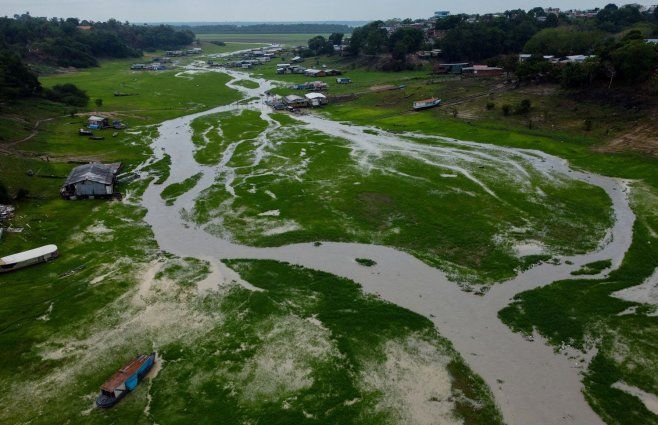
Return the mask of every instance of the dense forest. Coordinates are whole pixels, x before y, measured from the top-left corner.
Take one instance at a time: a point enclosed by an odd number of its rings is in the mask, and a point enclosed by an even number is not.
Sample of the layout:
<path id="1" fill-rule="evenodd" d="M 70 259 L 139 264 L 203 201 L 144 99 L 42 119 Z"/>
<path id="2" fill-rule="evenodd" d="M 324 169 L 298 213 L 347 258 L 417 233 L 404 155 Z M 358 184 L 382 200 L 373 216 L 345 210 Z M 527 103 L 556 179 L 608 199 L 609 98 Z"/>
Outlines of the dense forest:
<path id="1" fill-rule="evenodd" d="M 104 58 L 116 58 L 141 57 L 144 50 L 172 49 L 191 44 L 196 39 L 192 32 L 163 25 L 156 26 L 136 25 L 110 20 L 106 22 L 93 22 L 81 21 L 75 18 L 61 19 L 36 18 L 26 14 L 10 18 L 0 17 L 0 101 L 5 102 L 20 98 L 41 95 L 51 100 L 78 106 L 85 104 L 88 100 L 85 94 L 72 87 L 56 87 L 50 90 L 43 90 L 35 74 L 28 65 L 86 68 L 98 65 L 98 60 Z"/>
<path id="2" fill-rule="evenodd" d="M 16 53 L 24 60 L 28 62 L 55 66 L 84 68 L 98 65 L 98 58 L 115 58 L 140 57 L 143 50 L 171 49 L 190 44 L 195 38 L 192 32 L 185 30 L 177 30 L 169 26 L 157 26 L 133 25 L 112 20 L 105 22 L 93 22 L 81 21 L 75 18 L 61 19 L 36 18 L 26 14 L 9 18 L 0 18 L 0 33 L 2 37 L 2 44 L 0 48 L 8 49 Z"/>
<path id="3" fill-rule="evenodd" d="M 266 24 L 244 25 L 228 25 L 224 24 L 195 26 L 183 26 L 178 28 L 192 31 L 197 34 L 318 34 L 341 33 L 350 33 L 352 28 L 347 25 L 335 24 L 327 24 L 299 23 L 297 24 Z"/>
<path id="4" fill-rule="evenodd" d="M 514 10 L 495 16 L 454 15 L 437 21 L 433 28 L 418 29 L 418 21 L 402 21 L 392 25 L 379 20 L 353 30 L 346 52 L 351 56 L 387 56 L 389 60 L 381 61 L 383 70 L 401 70 L 415 66 L 406 59 L 412 53 L 433 47 L 443 50 L 441 61 L 481 63 L 500 66 L 517 75 L 521 81 L 541 81 L 560 82 L 564 87 L 575 88 L 605 83 L 609 86 L 617 82 L 637 84 L 652 80 L 658 91 L 658 78 L 655 71 L 658 67 L 658 44 L 645 42 L 646 38 L 658 38 L 658 10 L 652 13 L 642 12 L 634 5 L 620 7 L 610 4 L 599 11 L 593 19 L 573 19 L 564 14 L 548 14 L 541 7 L 528 11 Z M 571 55 L 590 56 L 586 61 L 565 66 L 544 60 L 545 54 L 560 57 Z M 329 49 L 317 48 L 323 42 L 317 37 L 308 42 L 310 50 L 323 52 Z M 525 62 L 519 61 L 519 53 L 535 55 Z"/>

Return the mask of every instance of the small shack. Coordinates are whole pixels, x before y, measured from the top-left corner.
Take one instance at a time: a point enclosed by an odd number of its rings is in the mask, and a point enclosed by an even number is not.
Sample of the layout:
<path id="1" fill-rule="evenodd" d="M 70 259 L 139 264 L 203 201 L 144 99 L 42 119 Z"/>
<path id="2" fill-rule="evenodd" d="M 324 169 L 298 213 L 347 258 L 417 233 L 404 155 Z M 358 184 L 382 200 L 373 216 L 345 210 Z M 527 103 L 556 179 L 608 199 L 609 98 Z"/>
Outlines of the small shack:
<path id="1" fill-rule="evenodd" d="M 109 119 L 105 117 L 91 115 L 88 119 L 88 128 L 95 130 L 97 130 L 105 128 L 109 126 Z"/>
<path id="2" fill-rule="evenodd" d="M 328 99 L 327 98 L 324 94 L 315 92 L 313 93 L 309 93 L 305 95 L 306 98 L 311 106 L 316 107 L 322 106 L 327 104 L 328 103 Z"/>
<path id="3" fill-rule="evenodd" d="M 86 165 L 78 166 L 72 170 L 60 191 L 61 196 L 65 199 L 69 200 L 84 199 L 107 198 L 115 197 L 119 194 L 115 190 L 117 175 L 122 166 L 121 163 L 106 164 L 96 163 L 91 163 Z"/>
<path id="4" fill-rule="evenodd" d="M 443 64 L 439 64 L 435 69 L 435 73 L 440 74 L 461 74 L 463 69 L 471 64 L 467 63 L 445 63 Z"/>
<path id="5" fill-rule="evenodd" d="M 294 95 L 289 95 L 284 98 L 284 103 L 285 101 L 286 106 L 294 108 L 304 107 L 308 106 L 308 102 L 307 99 L 300 96 Z"/>
<path id="6" fill-rule="evenodd" d="M 306 69 L 304 73 L 306 76 L 315 77 L 324 77 L 327 75 L 326 72 L 327 71 L 315 69 Z"/>

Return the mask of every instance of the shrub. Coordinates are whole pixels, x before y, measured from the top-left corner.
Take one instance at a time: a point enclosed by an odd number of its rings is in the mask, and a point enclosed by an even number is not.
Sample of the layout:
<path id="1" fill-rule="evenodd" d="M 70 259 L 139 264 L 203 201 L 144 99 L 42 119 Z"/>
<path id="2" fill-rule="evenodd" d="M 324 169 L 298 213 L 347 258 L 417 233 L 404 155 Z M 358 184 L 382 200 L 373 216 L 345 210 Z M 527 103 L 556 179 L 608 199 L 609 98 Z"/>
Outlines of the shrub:
<path id="1" fill-rule="evenodd" d="M 528 99 L 523 99 L 516 108 L 515 112 L 518 114 L 526 114 L 530 112 L 531 106 L 531 101 Z"/>
<path id="2" fill-rule="evenodd" d="M 495 109 L 495 103 L 493 102 L 487 102 L 486 107 L 487 110 L 491 110 Z"/>
<path id="3" fill-rule="evenodd" d="M 48 99 L 55 102 L 63 103 L 67 105 L 79 107 L 86 107 L 89 101 L 89 98 L 85 91 L 81 90 L 72 84 L 65 84 L 61 85 L 56 85 L 50 89 L 44 90 L 44 96 Z"/>
<path id="4" fill-rule="evenodd" d="M 503 114 L 506 116 L 509 116 L 511 112 L 511 105 L 507 104 L 503 104 L 502 107 Z"/>

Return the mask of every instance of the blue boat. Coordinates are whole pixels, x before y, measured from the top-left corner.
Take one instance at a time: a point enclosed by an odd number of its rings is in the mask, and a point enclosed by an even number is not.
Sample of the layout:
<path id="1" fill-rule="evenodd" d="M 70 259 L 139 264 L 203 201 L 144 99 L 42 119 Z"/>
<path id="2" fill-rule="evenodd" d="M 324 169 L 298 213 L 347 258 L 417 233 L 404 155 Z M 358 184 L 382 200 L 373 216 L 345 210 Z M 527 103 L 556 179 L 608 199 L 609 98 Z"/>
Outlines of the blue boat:
<path id="1" fill-rule="evenodd" d="M 148 374 L 155 362 L 155 352 L 149 355 L 145 355 L 139 354 L 115 373 L 112 377 L 101 386 L 101 391 L 99 395 L 96 399 L 96 405 L 100 408 L 111 408 L 129 392 L 134 390 L 142 379 Z"/>

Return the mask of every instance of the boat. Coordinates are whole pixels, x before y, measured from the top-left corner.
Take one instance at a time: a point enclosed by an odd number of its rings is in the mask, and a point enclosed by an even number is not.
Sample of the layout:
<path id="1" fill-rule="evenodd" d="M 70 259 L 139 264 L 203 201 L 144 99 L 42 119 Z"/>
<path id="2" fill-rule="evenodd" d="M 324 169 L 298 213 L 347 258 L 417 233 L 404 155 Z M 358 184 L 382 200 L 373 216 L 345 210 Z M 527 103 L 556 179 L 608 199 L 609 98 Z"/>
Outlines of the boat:
<path id="1" fill-rule="evenodd" d="M 15 254 L 0 258 L 0 273 L 7 272 L 54 260 L 58 255 L 58 249 L 56 245 L 47 245 L 45 246 Z"/>
<path id="2" fill-rule="evenodd" d="M 419 110 L 429 109 L 432 108 L 437 107 L 441 104 L 442 100 L 437 98 L 429 98 L 431 99 L 426 99 L 418 101 L 413 102 L 413 109 L 418 111 Z"/>
<path id="3" fill-rule="evenodd" d="M 90 136 L 89 139 L 92 140 L 98 141 L 103 140 L 106 138 L 103 136 Z"/>
<path id="4" fill-rule="evenodd" d="M 80 129 L 78 133 L 81 136 L 92 136 L 93 134 L 93 132 L 89 130 L 84 129 Z"/>
<path id="5" fill-rule="evenodd" d="M 108 380 L 101 386 L 101 391 L 96 400 L 96 405 L 100 408 L 110 408 L 117 404 L 127 393 L 134 390 L 142 379 L 146 376 L 153 366 L 155 362 L 156 353 L 151 353 L 150 355 L 138 354 L 128 363 L 120 369 Z"/>

